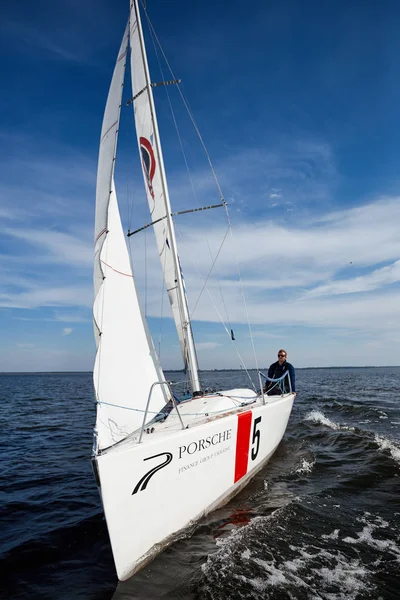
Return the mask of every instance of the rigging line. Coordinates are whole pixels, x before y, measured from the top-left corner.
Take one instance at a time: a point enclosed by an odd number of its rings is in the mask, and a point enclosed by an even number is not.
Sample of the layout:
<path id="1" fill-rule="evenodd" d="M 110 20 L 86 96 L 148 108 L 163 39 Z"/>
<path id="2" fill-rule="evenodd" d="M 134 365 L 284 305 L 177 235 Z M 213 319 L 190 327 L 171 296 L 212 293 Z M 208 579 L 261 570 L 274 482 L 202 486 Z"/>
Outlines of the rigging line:
<path id="1" fill-rule="evenodd" d="M 113 271 L 118 274 L 128 277 L 133 278 L 133 275 L 129 273 L 125 273 L 116 269 L 109 264 L 104 260 L 100 259 L 100 262 Z"/>
<path id="2" fill-rule="evenodd" d="M 173 108 L 167 86 L 165 90 L 168 101 L 169 106 L 174 124 L 176 132 L 185 164 L 191 187 L 194 199 L 197 201 L 197 196 L 191 174 L 186 155 L 184 149 L 182 140 Z M 150 28 L 151 39 L 152 39 L 154 49 L 161 75 L 163 81 L 165 79 L 159 55 L 155 41 L 155 37 L 152 28 Z M 175 80 L 176 84 L 180 82 L 180 80 Z"/>
<path id="3" fill-rule="evenodd" d="M 232 328 L 229 317 L 224 298 L 222 291 L 222 289 L 219 278 L 217 278 L 218 287 L 219 289 L 222 302 L 225 312 L 227 322 L 228 322 L 229 329 L 233 329 Z M 212 253 L 210 245 L 208 239 L 206 240 L 208 248 L 211 260 L 212 260 Z"/>
<path id="4" fill-rule="evenodd" d="M 254 385 L 243 360 L 239 352 L 234 338 L 232 338 L 232 327 L 229 316 L 228 311 L 226 306 L 222 289 L 219 278 L 217 278 L 218 286 L 220 293 L 221 298 L 229 328 L 229 332 L 224 323 L 225 330 L 234 346 L 241 363 L 249 378 L 254 388 Z M 211 259 L 212 259 L 212 252 L 207 238 L 207 243 Z M 210 297 L 210 293 L 208 290 L 209 295 Z"/>
<path id="5" fill-rule="evenodd" d="M 145 247 L 144 252 L 145 256 L 144 259 L 145 281 L 145 302 L 144 300 L 145 308 L 145 317 L 147 314 L 147 254 L 146 239 L 145 235 Z M 126 244 L 127 246 L 132 274 L 133 278 L 133 267 L 134 263 L 133 258 L 132 244 L 128 235 Z M 132 218 L 133 218 L 134 194 L 132 195 L 133 199 L 131 203 L 128 196 L 128 227 L 130 228 Z"/>
<path id="6" fill-rule="evenodd" d="M 221 201 L 225 202 L 223 194 L 216 174 L 209 154 L 196 122 L 193 114 L 185 98 L 179 85 L 177 85 L 178 90 L 184 105 L 188 113 L 198 137 L 206 156 L 208 162 L 216 185 Z M 148 14 L 145 8 L 144 12 L 150 29 L 153 33 L 164 59 L 171 74 L 174 80 L 176 78 L 164 52 Z"/>
<path id="7" fill-rule="evenodd" d="M 241 364 L 242 364 L 251 384 L 254 390 L 256 389 L 253 381 L 248 370 L 245 365 L 245 362 L 242 357 L 239 351 L 235 342 L 232 338 L 230 333 L 226 326 L 224 321 L 219 311 L 209 290 L 206 289 L 208 295 L 219 318 L 221 323 L 225 330 L 230 340 L 234 347 Z M 192 261 L 194 267 L 200 279 L 204 281 L 194 261 Z M 199 296 L 198 301 L 206 285 L 207 281 L 205 281 L 201 292 Z M 213 265 L 208 275 L 208 279 L 211 273 Z M 180 233 L 179 229 L 177 229 L 179 235 L 182 237 Z M 224 240 L 221 245 L 220 251 L 224 242 Z M 228 231 L 227 232 L 224 239 L 226 238 Z M 217 254 L 214 264 L 218 256 Z M 195 307 L 196 309 L 197 303 Z"/>
<path id="8" fill-rule="evenodd" d="M 245 311 L 251 342 L 255 364 L 258 373 L 259 369 L 252 331 L 249 315 L 248 308 L 244 291 L 243 283 L 241 275 L 239 259 L 237 254 L 235 250 L 235 255 L 241 292 L 245 309 Z M 235 248 L 234 244 L 232 227 L 231 223 L 227 204 L 225 204 L 225 209 L 228 222 L 228 227 L 230 232 L 233 248 Z M 260 389 L 262 390 L 263 388 L 261 380 L 261 376 L 258 374 Z"/>
<path id="9" fill-rule="evenodd" d="M 161 301 L 160 322 L 159 332 L 158 345 L 158 358 L 161 365 L 161 344 L 162 340 L 163 318 L 163 312 L 164 300 L 165 290 L 164 281 L 162 278 L 161 295 Z M 164 258 L 163 273 L 165 273 L 166 258 L 167 254 L 164 250 Z"/>
<path id="10" fill-rule="evenodd" d="M 131 219 L 131 209 L 129 197 L 129 179 L 127 173 L 125 173 L 126 181 L 126 202 L 128 217 L 128 226 L 130 229 Z"/>
<path id="11" fill-rule="evenodd" d="M 178 86 L 178 90 L 182 100 L 191 120 L 207 158 L 221 200 L 225 207 L 229 225 L 227 233 L 230 230 L 232 237 L 232 231 L 226 202 L 223 195 L 219 182 L 212 164 L 212 162 L 192 112 L 185 98 L 179 85 Z M 174 81 L 176 78 L 168 61 L 148 14 L 145 5 L 144 7 L 144 11 L 150 30 L 155 38 Z M 254 342 L 250 325 L 247 306 L 245 299 L 238 261 L 237 258 L 239 277 L 241 284 L 241 289 L 245 307 L 247 320 L 252 344 L 255 361 L 257 366 L 257 360 L 255 352 Z M 192 316 L 213 268 L 215 261 L 214 262 L 200 293 L 199 297 L 192 312 Z M 227 235 L 226 234 L 215 260 L 216 260 Z M 156 51 L 157 58 L 158 60 L 158 55 Z M 161 66 L 160 69 L 162 71 Z"/>
<path id="12" fill-rule="evenodd" d="M 148 289 L 148 281 L 147 272 L 148 274 L 147 267 L 147 232 L 145 232 L 144 239 L 144 243 L 145 263 L 145 315 L 147 319 L 147 309 Z"/>
<path id="13" fill-rule="evenodd" d="M 201 297 L 203 292 L 210 277 L 216 262 L 221 251 L 224 243 L 229 232 L 229 225 L 228 228 L 221 243 L 220 247 L 217 253 L 209 271 L 205 280 L 202 281 L 204 281 L 203 286 L 200 292 L 196 302 L 191 313 L 191 318 L 192 318 L 195 310 Z"/>
<path id="14" fill-rule="evenodd" d="M 126 182 L 126 193 L 125 200 L 126 210 L 128 229 L 129 230 L 131 229 L 135 204 L 135 187 L 133 181 L 134 180 L 130 181 L 130 174 L 131 170 L 128 163 L 126 163 L 123 170 L 124 170 L 123 176 Z M 132 187 L 132 193 L 131 195 L 130 183 Z"/>
<path id="15" fill-rule="evenodd" d="M 133 217 L 135 210 L 135 185 L 133 179 L 130 183 L 129 175 L 128 173 L 126 174 L 127 180 L 128 203 L 128 230 L 130 230 L 132 226 L 133 221 Z M 127 166 L 127 170 L 131 172 L 133 171 Z M 130 193 L 130 184 L 132 188 L 132 193 Z"/>
<path id="16" fill-rule="evenodd" d="M 223 322 L 221 316 L 220 319 L 224 326 L 226 332 L 235 348 L 237 354 L 242 366 L 246 373 L 250 381 L 253 388 L 255 389 L 254 383 L 251 377 L 243 359 L 241 356 L 236 344 L 234 337 L 232 340 L 232 327 L 229 316 L 226 306 L 222 290 L 219 279 L 217 279 L 219 289 L 221 297 L 229 327 L 229 331 Z M 211 257 L 212 258 L 211 250 L 207 240 L 208 245 Z M 208 289 L 207 291 L 211 299 L 211 295 Z"/>
<path id="17" fill-rule="evenodd" d="M 232 396 L 224 395 L 222 396 L 229 398 L 233 402 L 237 404 L 227 409 L 225 408 L 217 410 L 209 410 L 207 414 L 203 412 L 199 412 L 183 413 L 179 411 L 181 416 L 196 417 L 202 417 L 206 418 L 211 415 L 216 415 L 226 413 L 236 409 L 242 406 L 246 406 L 253 403 L 257 401 L 256 399 L 251 399 L 247 402 L 241 401 Z M 99 401 L 99 400 L 95 403 L 98 405 L 104 405 L 111 406 L 115 408 L 119 408 L 124 410 L 128 410 L 141 413 L 146 413 L 145 409 L 139 409 L 128 406 L 120 405 L 107 402 Z M 147 410 L 147 414 L 152 415 L 150 414 L 157 415 L 161 413 L 163 409 L 162 408 L 159 412 Z M 168 417 L 171 421 L 172 426 L 172 419 L 177 419 L 178 415 L 173 414 L 169 414 Z M 178 406 L 182 403 L 179 401 Z M 212 398 L 213 394 L 210 395 Z"/>

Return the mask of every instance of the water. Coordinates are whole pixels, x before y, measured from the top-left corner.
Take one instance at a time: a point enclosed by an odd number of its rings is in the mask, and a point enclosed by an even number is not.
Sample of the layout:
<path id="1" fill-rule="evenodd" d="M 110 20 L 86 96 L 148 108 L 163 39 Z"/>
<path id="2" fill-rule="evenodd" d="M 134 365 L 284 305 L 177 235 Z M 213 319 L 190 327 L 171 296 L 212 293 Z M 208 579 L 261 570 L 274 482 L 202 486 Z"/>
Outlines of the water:
<path id="1" fill-rule="evenodd" d="M 365 369 L 310 369 L 297 371 L 298 394 L 285 438 L 270 462 L 243 491 L 226 506 L 202 521 L 188 537 L 175 543 L 129 581 L 118 585 L 98 493 L 91 471 L 90 459 L 95 408 L 90 373 L 0 374 L 1 519 L 2 524 L 0 544 L 1 598 L 50 600 L 99 599 L 115 600 L 152 598 L 198 600 L 262 599 L 387 600 L 400 598 L 400 367 Z M 234 387 L 247 384 L 242 372 L 204 372 L 202 378 L 206 386 Z"/>

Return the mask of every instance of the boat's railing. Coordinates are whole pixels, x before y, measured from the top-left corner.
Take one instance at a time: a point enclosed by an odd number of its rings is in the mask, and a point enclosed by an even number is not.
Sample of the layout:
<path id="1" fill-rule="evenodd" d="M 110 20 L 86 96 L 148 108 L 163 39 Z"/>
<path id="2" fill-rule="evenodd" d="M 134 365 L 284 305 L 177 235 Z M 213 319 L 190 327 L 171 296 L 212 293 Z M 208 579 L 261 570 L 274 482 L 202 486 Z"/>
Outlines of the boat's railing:
<path id="1" fill-rule="evenodd" d="M 287 370 L 281 377 L 276 379 L 270 378 L 260 371 L 259 370 L 259 374 L 267 381 L 274 384 L 263 394 L 269 395 L 267 394 L 272 391 L 272 389 L 276 388 L 280 390 L 281 394 L 287 393 L 285 389 L 284 381 L 287 377 L 289 386 L 289 393 L 292 393 L 292 387 L 291 383 L 290 374 Z"/>
<path id="2" fill-rule="evenodd" d="M 182 426 L 183 430 L 185 427 L 180 414 L 177 407 L 177 403 L 174 395 L 171 390 L 169 382 L 165 381 L 157 381 L 152 384 L 150 389 L 146 406 L 144 413 L 143 421 L 138 442 L 141 443 L 142 438 L 145 428 L 152 393 L 155 386 L 160 385 L 166 385 L 168 389 L 174 408 L 175 408 Z"/>

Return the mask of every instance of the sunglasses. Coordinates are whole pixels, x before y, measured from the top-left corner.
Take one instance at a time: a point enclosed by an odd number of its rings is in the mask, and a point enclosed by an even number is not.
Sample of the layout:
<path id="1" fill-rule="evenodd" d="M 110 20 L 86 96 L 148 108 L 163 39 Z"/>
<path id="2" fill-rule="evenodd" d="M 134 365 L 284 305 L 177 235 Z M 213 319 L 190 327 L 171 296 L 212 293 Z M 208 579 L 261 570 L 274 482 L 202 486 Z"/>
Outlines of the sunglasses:
<path id="1" fill-rule="evenodd" d="M 284 357 L 287 355 L 283 354 L 278 354 L 278 357 Z"/>

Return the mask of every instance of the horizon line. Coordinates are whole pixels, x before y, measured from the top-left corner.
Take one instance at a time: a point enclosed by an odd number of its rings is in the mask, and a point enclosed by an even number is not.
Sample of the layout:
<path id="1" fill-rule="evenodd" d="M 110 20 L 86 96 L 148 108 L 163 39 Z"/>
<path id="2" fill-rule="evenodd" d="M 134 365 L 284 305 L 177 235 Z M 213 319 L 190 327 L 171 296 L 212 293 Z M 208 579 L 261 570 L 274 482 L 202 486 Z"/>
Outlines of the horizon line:
<path id="1" fill-rule="evenodd" d="M 317 366 L 295 367 L 295 370 L 322 369 L 351 369 L 382 368 L 399 368 L 400 365 L 369 365 L 357 366 L 347 365 L 345 366 Z M 89 370 L 79 370 L 63 371 L 57 370 L 55 371 L 0 371 L 0 375 L 29 374 L 73 374 L 71 373 L 93 374 L 93 371 Z M 250 368 L 246 369 L 240 368 L 233 368 L 217 369 L 199 369 L 199 373 L 206 372 L 237 372 L 256 371 L 262 369 Z M 164 372 L 169 372 L 184 373 L 183 369 L 163 369 Z M 269 368 L 265 367 L 264 370 Z"/>

